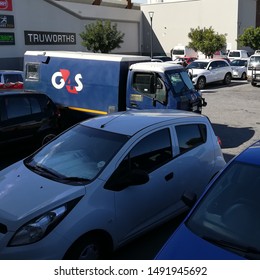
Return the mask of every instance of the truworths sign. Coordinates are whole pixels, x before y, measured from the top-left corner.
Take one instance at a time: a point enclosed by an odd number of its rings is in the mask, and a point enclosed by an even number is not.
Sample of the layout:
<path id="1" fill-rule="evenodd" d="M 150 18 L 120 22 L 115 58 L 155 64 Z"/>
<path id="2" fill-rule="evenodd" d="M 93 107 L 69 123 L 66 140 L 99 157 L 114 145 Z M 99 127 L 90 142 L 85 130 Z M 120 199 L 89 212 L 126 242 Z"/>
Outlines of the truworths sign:
<path id="1" fill-rule="evenodd" d="M 76 43 L 76 33 L 72 33 L 54 32 L 33 31 L 32 31 L 24 31 L 25 46 L 26 45 L 75 45 Z"/>

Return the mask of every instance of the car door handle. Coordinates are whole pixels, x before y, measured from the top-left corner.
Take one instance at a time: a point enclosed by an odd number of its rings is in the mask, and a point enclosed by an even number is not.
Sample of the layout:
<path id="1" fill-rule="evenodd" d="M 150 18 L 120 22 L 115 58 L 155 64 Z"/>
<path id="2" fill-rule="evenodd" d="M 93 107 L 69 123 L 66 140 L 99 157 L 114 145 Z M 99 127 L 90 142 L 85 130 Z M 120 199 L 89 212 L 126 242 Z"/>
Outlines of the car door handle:
<path id="1" fill-rule="evenodd" d="M 172 172 L 170 173 L 165 176 L 165 180 L 168 181 L 172 179 L 174 177 L 174 173 Z"/>

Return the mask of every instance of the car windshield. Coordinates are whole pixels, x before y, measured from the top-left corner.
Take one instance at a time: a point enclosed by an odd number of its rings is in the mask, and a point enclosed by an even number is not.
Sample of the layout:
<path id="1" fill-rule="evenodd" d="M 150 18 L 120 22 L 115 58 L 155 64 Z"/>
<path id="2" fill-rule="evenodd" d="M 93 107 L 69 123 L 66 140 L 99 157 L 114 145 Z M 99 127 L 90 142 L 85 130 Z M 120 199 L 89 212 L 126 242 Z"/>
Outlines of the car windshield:
<path id="1" fill-rule="evenodd" d="M 248 66 L 250 67 L 254 66 L 252 67 L 257 67 L 255 66 L 259 67 L 260 65 L 260 56 L 251 56 L 249 62 Z"/>
<path id="2" fill-rule="evenodd" d="M 250 258 L 254 258 L 254 253 L 257 253 L 257 258 L 259 258 L 260 246 L 259 242 L 260 230 L 260 205 L 259 201 L 260 193 L 260 167 L 255 165 L 247 164 L 240 162 L 233 162 L 225 171 L 214 183 L 198 205 L 193 213 L 186 222 L 187 227 L 199 236 L 214 243 L 241 254 Z"/>
<path id="3" fill-rule="evenodd" d="M 186 69 L 206 69 L 208 65 L 208 62 L 198 61 L 194 61 L 186 67 L 188 68 Z"/>
<path id="4" fill-rule="evenodd" d="M 25 160 L 25 165 L 35 172 L 41 175 L 52 179 L 70 184 L 79 183 L 85 183 L 94 179 L 99 174 L 128 139 L 128 136 L 95 129 L 79 124 L 62 134 L 33 155 Z"/>
<path id="5" fill-rule="evenodd" d="M 247 61 L 245 60 L 234 60 L 230 62 L 230 65 L 233 66 L 246 66 L 247 65 Z"/>

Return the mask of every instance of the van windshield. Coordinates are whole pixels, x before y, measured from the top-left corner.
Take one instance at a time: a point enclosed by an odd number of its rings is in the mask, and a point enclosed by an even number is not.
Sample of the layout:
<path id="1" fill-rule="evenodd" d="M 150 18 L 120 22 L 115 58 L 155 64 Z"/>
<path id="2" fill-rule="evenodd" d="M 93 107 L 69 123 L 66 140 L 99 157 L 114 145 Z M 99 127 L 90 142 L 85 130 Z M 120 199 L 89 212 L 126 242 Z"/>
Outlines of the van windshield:
<path id="1" fill-rule="evenodd" d="M 184 55 L 184 50 L 180 50 L 174 49 L 172 53 L 174 55 Z"/>

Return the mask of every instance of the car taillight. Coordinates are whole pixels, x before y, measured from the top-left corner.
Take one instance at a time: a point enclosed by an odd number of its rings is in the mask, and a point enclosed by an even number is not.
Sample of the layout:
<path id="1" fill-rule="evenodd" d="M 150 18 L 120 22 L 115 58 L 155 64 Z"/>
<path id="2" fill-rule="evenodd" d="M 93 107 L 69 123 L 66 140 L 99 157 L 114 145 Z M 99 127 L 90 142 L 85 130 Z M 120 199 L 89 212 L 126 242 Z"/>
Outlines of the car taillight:
<path id="1" fill-rule="evenodd" d="M 222 145 L 222 142 L 219 136 L 217 136 L 217 140 L 221 148 Z"/>

